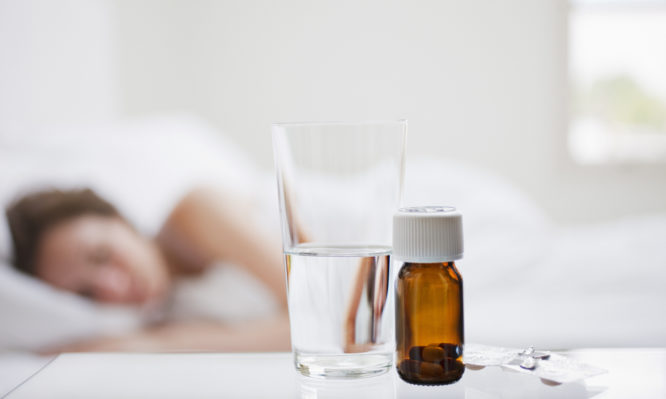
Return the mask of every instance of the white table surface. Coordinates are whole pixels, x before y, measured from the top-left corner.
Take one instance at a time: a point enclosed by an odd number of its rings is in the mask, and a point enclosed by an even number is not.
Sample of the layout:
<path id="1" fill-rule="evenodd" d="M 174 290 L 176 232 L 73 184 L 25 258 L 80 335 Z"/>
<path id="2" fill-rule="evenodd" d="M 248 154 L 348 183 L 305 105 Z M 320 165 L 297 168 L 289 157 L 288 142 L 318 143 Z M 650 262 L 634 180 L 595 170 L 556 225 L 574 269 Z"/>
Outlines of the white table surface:
<path id="1" fill-rule="evenodd" d="M 666 398 L 666 349 L 585 349 L 564 352 L 564 354 L 606 369 L 608 373 L 582 381 L 553 387 L 544 385 L 537 378 L 492 367 L 477 371 L 467 370 L 459 382 L 450 386 L 428 387 L 410 385 L 400 380 L 394 370 L 381 376 L 354 380 L 320 380 L 302 377 L 294 369 L 290 353 L 233 354 L 194 353 L 166 354 L 130 354 L 108 353 L 62 354 L 40 368 L 33 370 L 34 374 L 7 395 L 9 399 L 26 398 L 34 399 L 43 398 L 301 398 L 305 399 L 340 398 L 525 398 Z"/>

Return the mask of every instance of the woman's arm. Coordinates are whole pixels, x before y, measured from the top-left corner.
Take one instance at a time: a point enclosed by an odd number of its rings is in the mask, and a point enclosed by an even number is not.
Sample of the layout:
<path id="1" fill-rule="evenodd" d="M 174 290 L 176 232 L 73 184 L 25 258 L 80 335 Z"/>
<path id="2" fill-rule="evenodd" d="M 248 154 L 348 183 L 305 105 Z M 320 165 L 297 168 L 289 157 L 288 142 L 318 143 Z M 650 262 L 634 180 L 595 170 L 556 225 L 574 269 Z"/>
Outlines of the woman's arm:
<path id="1" fill-rule="evenodd" d="M 282 315 L 275 318 L 227 325 L 211 321 L 201 321 L 182 323 L 171 323 L 149 328 L 125 335 L 98 338 L 93 340 L 77 343 L 58 348 L 54 348 L 44 353 L 101 351 L 142 352 L 175 352 L 190 351 L 245 352 L 268 351 L 290 351 L 289 330 L 289 324 L 286 316 Z"/>
<path id="2" fill-rule="evenodd" d="M 185 265 L 185 269 L 189 268 L 200 269 L 217 260 L 229 261 L 247 270 L 267 286 L 282 306 L 286 309 L 286 288 L 282 255 L 279 237 L 271 237 L 260 231 L 251 221 L 256 220 L 249 205 L 241 199 L 230 194 L 210 189 L 198 189 L 191 192 L 178 204 L 169 217 L 158 237 L 158 242 L 163 248 L 168 257 L 177 259 L 177 264 Z"/>

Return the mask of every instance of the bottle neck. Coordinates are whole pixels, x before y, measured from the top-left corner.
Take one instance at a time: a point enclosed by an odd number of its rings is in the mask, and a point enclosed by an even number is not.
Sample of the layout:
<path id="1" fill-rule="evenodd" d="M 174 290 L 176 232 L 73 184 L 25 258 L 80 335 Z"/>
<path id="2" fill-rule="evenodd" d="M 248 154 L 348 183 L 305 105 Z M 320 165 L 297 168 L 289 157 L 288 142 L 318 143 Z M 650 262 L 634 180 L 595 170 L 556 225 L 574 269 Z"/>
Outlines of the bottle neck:
<path id="1" fill-rule="evenodd" d="M 407 261 L 403 262 L 404 267 L 405 266 L 420 267 L 455 267 L 455 262 L 453 261 L 437 262 L 418 262 Z"/>

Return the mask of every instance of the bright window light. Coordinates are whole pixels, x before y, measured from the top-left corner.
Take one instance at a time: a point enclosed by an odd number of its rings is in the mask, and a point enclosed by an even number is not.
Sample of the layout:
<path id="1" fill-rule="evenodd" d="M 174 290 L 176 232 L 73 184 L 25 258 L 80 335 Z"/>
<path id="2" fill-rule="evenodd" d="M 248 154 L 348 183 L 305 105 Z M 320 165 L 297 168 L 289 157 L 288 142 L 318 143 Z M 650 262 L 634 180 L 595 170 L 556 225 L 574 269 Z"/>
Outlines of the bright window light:
<path id="1" fill-rule="evenodd" d="M 576 0 L 571 3 L 569 30 L 569 54 L 571 86 L 571 105 L 572 113 L 568 141 L 570 153 L 577 162 L 588 164 L 619 163 L 666 163 L 666 0 L 657 1 L 605 0 Z"/>

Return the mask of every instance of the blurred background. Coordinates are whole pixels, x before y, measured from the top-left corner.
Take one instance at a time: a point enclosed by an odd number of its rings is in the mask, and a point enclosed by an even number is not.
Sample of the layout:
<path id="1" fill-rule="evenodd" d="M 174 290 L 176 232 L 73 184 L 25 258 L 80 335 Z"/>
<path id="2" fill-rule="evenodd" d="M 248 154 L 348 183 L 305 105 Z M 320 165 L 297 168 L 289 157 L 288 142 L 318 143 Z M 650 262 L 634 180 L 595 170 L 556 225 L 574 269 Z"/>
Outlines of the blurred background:
<path id="1" fill-rule="evenodd" d="M 313 3 L 306 1 L 112 1 L 23 1 L 1 0 L 0 7 L 0 129 L 3 134 L 26 134 L 33 127 L 90 123 L 159 114 L 185 113 L 200 116 L 243 148 L 261 168 L 272 168 L 270 123 L 280 121 L 394 119 L 409 119 L 408 162 L 425 156 L 458 160 L 495 172 L 525 192 L 557 222 L 574 224 L 666 210 L 666 164 L 664 108 L 666 94 L 666 5 L 660 1 L 515 0 L 497 1 L 342 1 Z"/>
<path id="2" fill-rule="evenodd" d="M 144 231 L 154 233 L 181 191 L 204 171 L 216 170 L 215 182 L 235 181 L 235 188 L 276 201 L 270 129 L 272 122 L 408 119 L 406 198 L 416 201 L 458 204 L 466 213 L 466 325 L 469 342 L 551 348 L 666 345 L 666 320 L 659 316 L 666 305 L 666 129 L 666 1 L 536 0 L 397 1 L 208 0 L 0 0 L 0 192 L 3 205 L 28 181 L 91 185 L 119 206 Z M 55 311 L 51 292 L 27 296 L 35 283 L 0 269 L 0 348 L 34 349 L 80 336 L 136 328 L 136 319 L 98 319 L 80 303 Z M 5 236 L 0 256 L 9 263 L 9 238 Z M 266 181 L 263 192 L 248 182 L 259 176 Z M 268 211 L 277 219 L 275 206 Z"/>

